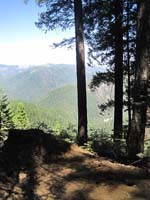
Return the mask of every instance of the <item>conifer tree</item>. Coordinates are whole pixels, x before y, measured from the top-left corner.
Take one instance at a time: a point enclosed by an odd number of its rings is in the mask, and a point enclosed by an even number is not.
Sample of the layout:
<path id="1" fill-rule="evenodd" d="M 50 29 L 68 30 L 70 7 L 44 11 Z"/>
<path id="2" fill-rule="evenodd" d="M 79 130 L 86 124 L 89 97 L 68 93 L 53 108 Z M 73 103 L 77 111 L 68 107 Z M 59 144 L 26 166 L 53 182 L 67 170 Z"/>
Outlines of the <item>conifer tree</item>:
<path id="1" fill-rule="evenodd" d="M 75 33 L 76 51 L 76 55 L 77 75 L 77 85 L 78 107 L 78 128 L 77 143 L 80 145 L 85 145 L 83 144 L 87 142 L 87 111 L 86 92 L 86 88 L 85 67 L 85 52 L 84 48 L 83 23 L 82 4 L 82 0 L 75 0 L 74 2 L 61 0 L 55 1 L 43 0 L 45 1 L 38 0 L 36 1 L 40 4 L 45 3 L 46 5 L 47 11 L 40 14 L 40 18 L 38 22 L 36 24 L 38 27 L 42 29 L 43 27 L 47 30 L 52 30 L 57 28 L 61 28 L 63 30 L 68 29 L 71 27 L 75 26 Z"/>
<path id="2" fill-rule="evenodd" d="M 75 0 L 74 3 L 75 24 L 75 28 L 76 46 L 76 56 L 77 74 L 77 83 L 78 107 L 78 130 L 77 141 L 79 145 L 85 145 L 83 144 L 87 142 L 87 111 L 86 92 L 86 87 L 85 68 L 85 54 L 84 45 L 83 26 L 83 22 L 82 5 L 82 1 L 80 0 Z"/>
<path id="3" fill-rule="evenodd" d="M 138 6 L 137 27 L 137 45 L 136 66 L 136 76 L 134 88 L 135 92 L 134 94 L 133 115 L 131 126 L 131 129 L 128 140 L 128 148 L 129 156 L 132 158 L 136 158 L 136 155 L 144 152 L 144 138 L 145 134 L 146 116 L 146 112 L 148 108 L 149 110 L 150 93 L 149 95 L 150 86 L 149 81 L 150 83 L 150 68 L 149 70 L 150 64 L 150 16 L 150 1 L 148 0 L 144 0 L 146 1 L 138 1 Z"/>
<path id="4" fill-rule="evenodd" d="M 7 97 L 1 89 L 0 91 L 0 129 L 6 129 L 13 128 L 12 115 L 11 108 L 10 110 L 9 103 Z"/>
<path id="5" fill-rule="evenodd" d="M 25 111 L 25 108 L 23 103 L 18 103 L 16 112 L 13 118 L 15 128 L 22 129 L 26 129 L 28 127 L 29 123 L 27 115 Z"/>
<path id="6" fill-rule="evenodd" d="M 90 85 L 92 88 L 99 87 L 100 83 L 111 83 L 111 82 L 115 84 L 115 93 L 114 102 L 110 99 L 103 104 L 98 107 L 103 110 L 107 108 L 114 105 L 115 109 L 114 118 L 114 138 L 122 137 L 122 126 L 123 120 L 122 116 L 123 104 L 128 106 L 128 120 L 129 130 L 131 123 L 131 110 L 132 106 L 131 81 L 133 78 L 133 74 L 135 66 L 132 64 L 135 64 L 136 30 L 136 1 L 125 0 L 121 1 L 113 0 L 109 1 L 103 0 L 101 1 L 92 1 L 90 11 L 88 11 L 88 6 L 84 7 L 86 12 L 92 13 L 86 21 L 87 24 L 85 30 L 88 40 L 90 44 L 89 54 L 98 64 L 107 66 L 107 71 L 98 73 L 94 76 L 92 81 Z M 125 95 L 123 100 L 123 80 L 128 79 L 127 83 L 124 80 L 124 88 L 127 87 L 125 93 L 127 96 L 127 101 Z M 92 61 L 90 64 L 92 65 Z"/>
<path id="7" fill-rule="evenodd" d="M 120 0 L 121 1 L 115 0 L 115 4 L 114 8 L 115 12 L 115 34 L 114 32 L 115 40 L 115 61 L 114 59 L 115 65 L 115 93 L 114 100 L 115 98 L 114 115 L 114 141 L 117 139 L 121 139 L 122 135 L 122 131 L 123 113 L 123 2 L 124 1 Z"/>

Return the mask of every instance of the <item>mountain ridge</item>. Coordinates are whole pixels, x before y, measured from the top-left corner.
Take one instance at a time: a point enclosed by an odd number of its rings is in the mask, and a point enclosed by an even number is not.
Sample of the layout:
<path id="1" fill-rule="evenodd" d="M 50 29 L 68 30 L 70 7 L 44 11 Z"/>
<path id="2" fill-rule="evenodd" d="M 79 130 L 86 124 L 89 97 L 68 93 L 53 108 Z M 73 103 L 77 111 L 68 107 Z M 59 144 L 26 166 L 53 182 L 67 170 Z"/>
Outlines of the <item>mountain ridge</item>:
<path id="1" fill-rule="evenodd" d="M 9 98 L 13 100 L 18 100 L 36 103 L 42 99 L 44 95 L 45 97 L 52 90 L 70 84 L 76 84 L 76 69 L 74 65 L 72 65 L 46 64 L 48 65 L 31 66 L 27 68 L 21 68 L 18 66 L 14 66 L 0 65 L 0 85 L 5 91 Z M 87 80 L 91 79 L 94 73 L 94 69 L 88 68 L 87 69 Z"/>

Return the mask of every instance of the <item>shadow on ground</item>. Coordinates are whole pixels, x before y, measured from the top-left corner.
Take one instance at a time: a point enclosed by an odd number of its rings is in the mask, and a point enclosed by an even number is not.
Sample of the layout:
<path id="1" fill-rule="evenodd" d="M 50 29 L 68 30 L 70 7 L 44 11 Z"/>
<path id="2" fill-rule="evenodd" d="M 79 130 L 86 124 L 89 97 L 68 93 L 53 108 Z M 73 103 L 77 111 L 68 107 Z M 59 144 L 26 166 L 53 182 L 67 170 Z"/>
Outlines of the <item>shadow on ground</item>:
<path id="1" fill-rule="evenodd" d="M 0 155 L 0 199 L 5 200 L 11 199 L 22 200 L 99 200 L 116 200 L 126 199 L 124 200 L 133 199 L 150 199 L 150 177 L 148 171 L 132 166 L 128 166 L 110 161 L 103 158 L 97 157 L 78 147 L 56 138 L 52 135 L 43 133 L 42 131 L 33 129 L 25 131 L 15 130 L 10 131 L 8 139 L 5 144 Z"/>

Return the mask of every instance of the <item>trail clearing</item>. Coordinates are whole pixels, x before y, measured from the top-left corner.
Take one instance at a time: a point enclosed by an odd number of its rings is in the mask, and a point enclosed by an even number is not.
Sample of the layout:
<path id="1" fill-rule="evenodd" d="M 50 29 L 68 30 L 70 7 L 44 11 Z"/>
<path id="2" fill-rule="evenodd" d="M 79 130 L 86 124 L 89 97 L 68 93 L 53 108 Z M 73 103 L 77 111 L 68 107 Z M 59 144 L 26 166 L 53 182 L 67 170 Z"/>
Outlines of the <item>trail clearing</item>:
<path id="1" fill-rule="evenodd" d="M 148 170 L 138 168 L 133 166 L 121 164 L 107 159 L 103 157 L 99 157 L 92 154 L 86 150 L 80 148 L 76 145 L 72 145 L 64 141 L 55 138 L 54 136 L 46 134 L 39 130 L 15 131 L 10 132 L 8 139 L 0 154 L 0 199 L 11 200 L 135 200 L 150 200 L 150 175 Z"/>

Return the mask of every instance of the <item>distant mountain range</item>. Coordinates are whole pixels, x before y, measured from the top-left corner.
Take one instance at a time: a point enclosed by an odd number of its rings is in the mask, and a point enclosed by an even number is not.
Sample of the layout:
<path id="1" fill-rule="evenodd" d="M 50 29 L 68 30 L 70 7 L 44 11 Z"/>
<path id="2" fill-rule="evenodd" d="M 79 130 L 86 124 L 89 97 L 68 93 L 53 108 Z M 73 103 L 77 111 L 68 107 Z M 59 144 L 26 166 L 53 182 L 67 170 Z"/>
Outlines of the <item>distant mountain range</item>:
<path id="1" fill-rule="evenodd" d="M 0 65 L 0 88 L 3 88 L 10 99 L 16 100 L 20 100 L 28 102 L 39 102 L 43 97 L 48 95 L 50 91 L 69 84 L 76 84 L 76 69 L 74 65 L 66 65 L 50 64 L 46 64 L 48 65 L 38 66 L 31 66 L 27 68 L 21 68 L 20 66 L 16 66 Z M 95 72 L 96 70 L 93 68 L 87 68 L 87 79 L 89 80 Z"/>
<path id="2" fill-rule="evenodd" d="M 0 65 L 0 88 L 3 89 L 11 101 L 13 100 L 17 103 L 13 103 L 14 106 L 15 104 L 14 111 L 19 101 L 25 102 L 27 112 L 30 117 L 30 121 L 34 124 L 44 120 L 44 123 L 48 124 L 51 126 L 55 126 L 57 120 L 58 121 L 66 125 L 69 123 L 77 124 L 77 99 L 76 76 L 76 70 L 75 66 L 71 65 L 63 65 L 50 64 L 42 66 L 31 66 L 24 68 L 17 66 Z M 94 93 L 87 87 L 87 96 L 88 118 L 88 123 L 90 127 L 105 127 L 104 118 L 110 119 L 109 113 L 105 113 L 104 117 L 100 116 L 99 113 L 98 104 L 104 103 L 109 98 L 113 97 L 113 91 L 112 86 L 102 84 Z M 87 84 L 98 69 L 93 68 L 87 68 L 86 70 L 87 80 Z"/>

